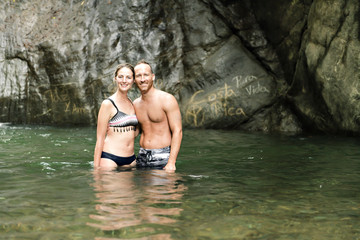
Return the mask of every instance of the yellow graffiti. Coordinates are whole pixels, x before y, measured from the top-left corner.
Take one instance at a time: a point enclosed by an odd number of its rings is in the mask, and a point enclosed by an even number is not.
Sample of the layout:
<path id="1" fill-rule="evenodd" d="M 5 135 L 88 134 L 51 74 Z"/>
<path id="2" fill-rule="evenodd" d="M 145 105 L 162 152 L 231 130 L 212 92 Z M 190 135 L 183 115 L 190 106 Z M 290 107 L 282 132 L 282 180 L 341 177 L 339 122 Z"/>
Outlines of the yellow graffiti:
<path id="1" fill-rule="evenodd" d="M 190 124 L 197 127 L 203 125 L 205 121 L 205 116 L 209 113 L 212 117 L 231 116 L 246 116 L 244 110 L 240 107 L 232 106 L 228 104 L 228 98 L 235 96 L 236 98 L 237 94 L 226 82 L 223 87 L 219 88 L 215 93 L 211 93 L 206 96 L 205 91 L 201 90 L 196 91 L 189 100 L 188 107 L 185 113 L 185 121 Z M 209 105 L 211 107 L 205 107 Z"/>
<path id="2" fill-rule="evenodd" d="M 193 94 L 193 95 L 190 99 L 189 103 L 198 104 L 205 102 L 207 101 L 205 100 L 204 100 L 196 102 L 194 100 L 197 95 L 205 91 L 203 90 L 198 90 L 198 91 Z"/>
<path id="3" fill-rule="evenodd" d="M 65 108 L 65 112 L 70 112 L 69 108 L 70 104 L 70 102 L 64 104 L 67 106 Z"/>
<path id="4" fill-rule="evenodd" d="M 220 88 L 218 92 L 216 93 L 210 94 L 208 98 L 208 102 L 210 102 L 214 101 L 218 98 L 227 100 L 229 97 L 233 96 L 237 96 L 235 92 L 225 83 L 223 88 Z"/>
<path id="5" fill-rule="evenodd" d="M 86 109 L 82 107 L 77 107 L 76 103 L 75 105 L 74 103 L 72 109 L 72 114 L 82 114 L 86 113 Z"/>
<path id="6" fill-rule="evenodd" d="M 51 105 L 55 104 L 58 106 L 62 106 L 64 107 L 63 111 L 66 113 L 75 114 L 83 114 L 87 113 L 87 109 L 83 107 L 80 107 L 76 104 L 72 102 L 70 96 L 71 92 L 69 89 L 65 88 L 53 88 L 55 89 L 50 89 L 45 91 L 44 94 L 49 101 L 50 101 Z M 53 111 L 50 107 L 48 112 L 47 110 L 47 114 Z"/>
<path id="7" fill-rule="evenodd" d="M 51 100 L 51 102 L 59 102 L 70 101 L 69 91 L 66 89 L 61 89 L 55 88 L 53 89 L 45 90 L 44 95 L 48 97 L 47 98 Z"/>
<path id="8" fill-rule="evenodd" d="M 202 125 L 204 121 L 204 115 L 202 110 L 203 110 L 201 106 L 197 105 L 190 106 L 187 110 L 185 117 L 187 122 L 189 122 L 193 123 L 193 125 L 197 127 Z"/>

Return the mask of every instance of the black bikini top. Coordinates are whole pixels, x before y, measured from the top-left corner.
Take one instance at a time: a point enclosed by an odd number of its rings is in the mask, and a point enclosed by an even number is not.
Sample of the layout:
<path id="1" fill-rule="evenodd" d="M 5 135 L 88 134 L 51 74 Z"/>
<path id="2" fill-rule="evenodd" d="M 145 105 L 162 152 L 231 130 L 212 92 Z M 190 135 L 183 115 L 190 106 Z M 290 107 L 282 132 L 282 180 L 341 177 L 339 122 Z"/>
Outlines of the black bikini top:
<path id="1" fill-rule="evenodd" d="M 129 115 L 123 112 L 119 111 L 115 103 L 112 99 L 108 98 L 114 106 L 116 108 L 117 112 L 109 121 L 109 127 L 114 127 L 114 131 L 121 132 L 126 131 L 135 130 L 137 125 L 138 125 L 138 121 L 136 116 L 135 114 L 131 115 Z"/>

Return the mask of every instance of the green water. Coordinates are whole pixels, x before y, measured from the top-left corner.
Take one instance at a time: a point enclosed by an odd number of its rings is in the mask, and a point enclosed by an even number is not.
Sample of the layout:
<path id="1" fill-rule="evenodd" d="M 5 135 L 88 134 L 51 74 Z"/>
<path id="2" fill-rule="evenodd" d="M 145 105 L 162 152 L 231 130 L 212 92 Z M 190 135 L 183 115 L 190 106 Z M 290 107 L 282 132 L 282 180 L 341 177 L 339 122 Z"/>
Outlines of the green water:
<path id="1" fill-rule="evenodd" d="M 322 136 L 270 136 L 232 131 L 200 130 L 185 130 L 183 142 L 177 165 L 177 173 L 171 174 L 158 170 L 122 170 L 105 173 L 97 173 L 92 170 L 92 157 L 95 140 L 95 128 L 61 128 L 30 126 L 14 126 L 2 124 L 0 130 L 0 239 L 142 239 L 327 239 L 360 239 L 360 162 L 359 139 L 353 138 Z"/>

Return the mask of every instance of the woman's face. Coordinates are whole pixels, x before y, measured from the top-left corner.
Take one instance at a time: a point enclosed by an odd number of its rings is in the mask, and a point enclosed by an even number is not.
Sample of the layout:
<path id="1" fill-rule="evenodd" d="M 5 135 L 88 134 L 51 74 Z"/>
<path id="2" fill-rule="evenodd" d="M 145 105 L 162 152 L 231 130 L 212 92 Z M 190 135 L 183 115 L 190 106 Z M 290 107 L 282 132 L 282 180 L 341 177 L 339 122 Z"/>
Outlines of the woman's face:
<path id="1" fill-rule="evenodd" d="M 115 83 L 116 81 L 119 90 L 125 92 L 129 91 L 132 86 L 134 82 L 133 73 L 129 68 L 125 67 L 124 67 L 120 69 L 119 69 L 115 78 Z"/>

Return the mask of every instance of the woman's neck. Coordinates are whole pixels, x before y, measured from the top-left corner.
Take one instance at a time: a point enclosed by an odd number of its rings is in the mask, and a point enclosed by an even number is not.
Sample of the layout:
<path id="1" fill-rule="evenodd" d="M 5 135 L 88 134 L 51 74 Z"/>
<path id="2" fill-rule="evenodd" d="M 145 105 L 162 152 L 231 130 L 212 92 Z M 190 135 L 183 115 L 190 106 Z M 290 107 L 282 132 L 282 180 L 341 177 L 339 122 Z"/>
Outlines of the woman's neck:
<path id="1" fill-rule="evenodd" d="M 114 97 L 118 99 L 119 100 L 127 100 L 128 98 L 127 93 L 121 92 L 118 90 L 114 95 Z"/>

